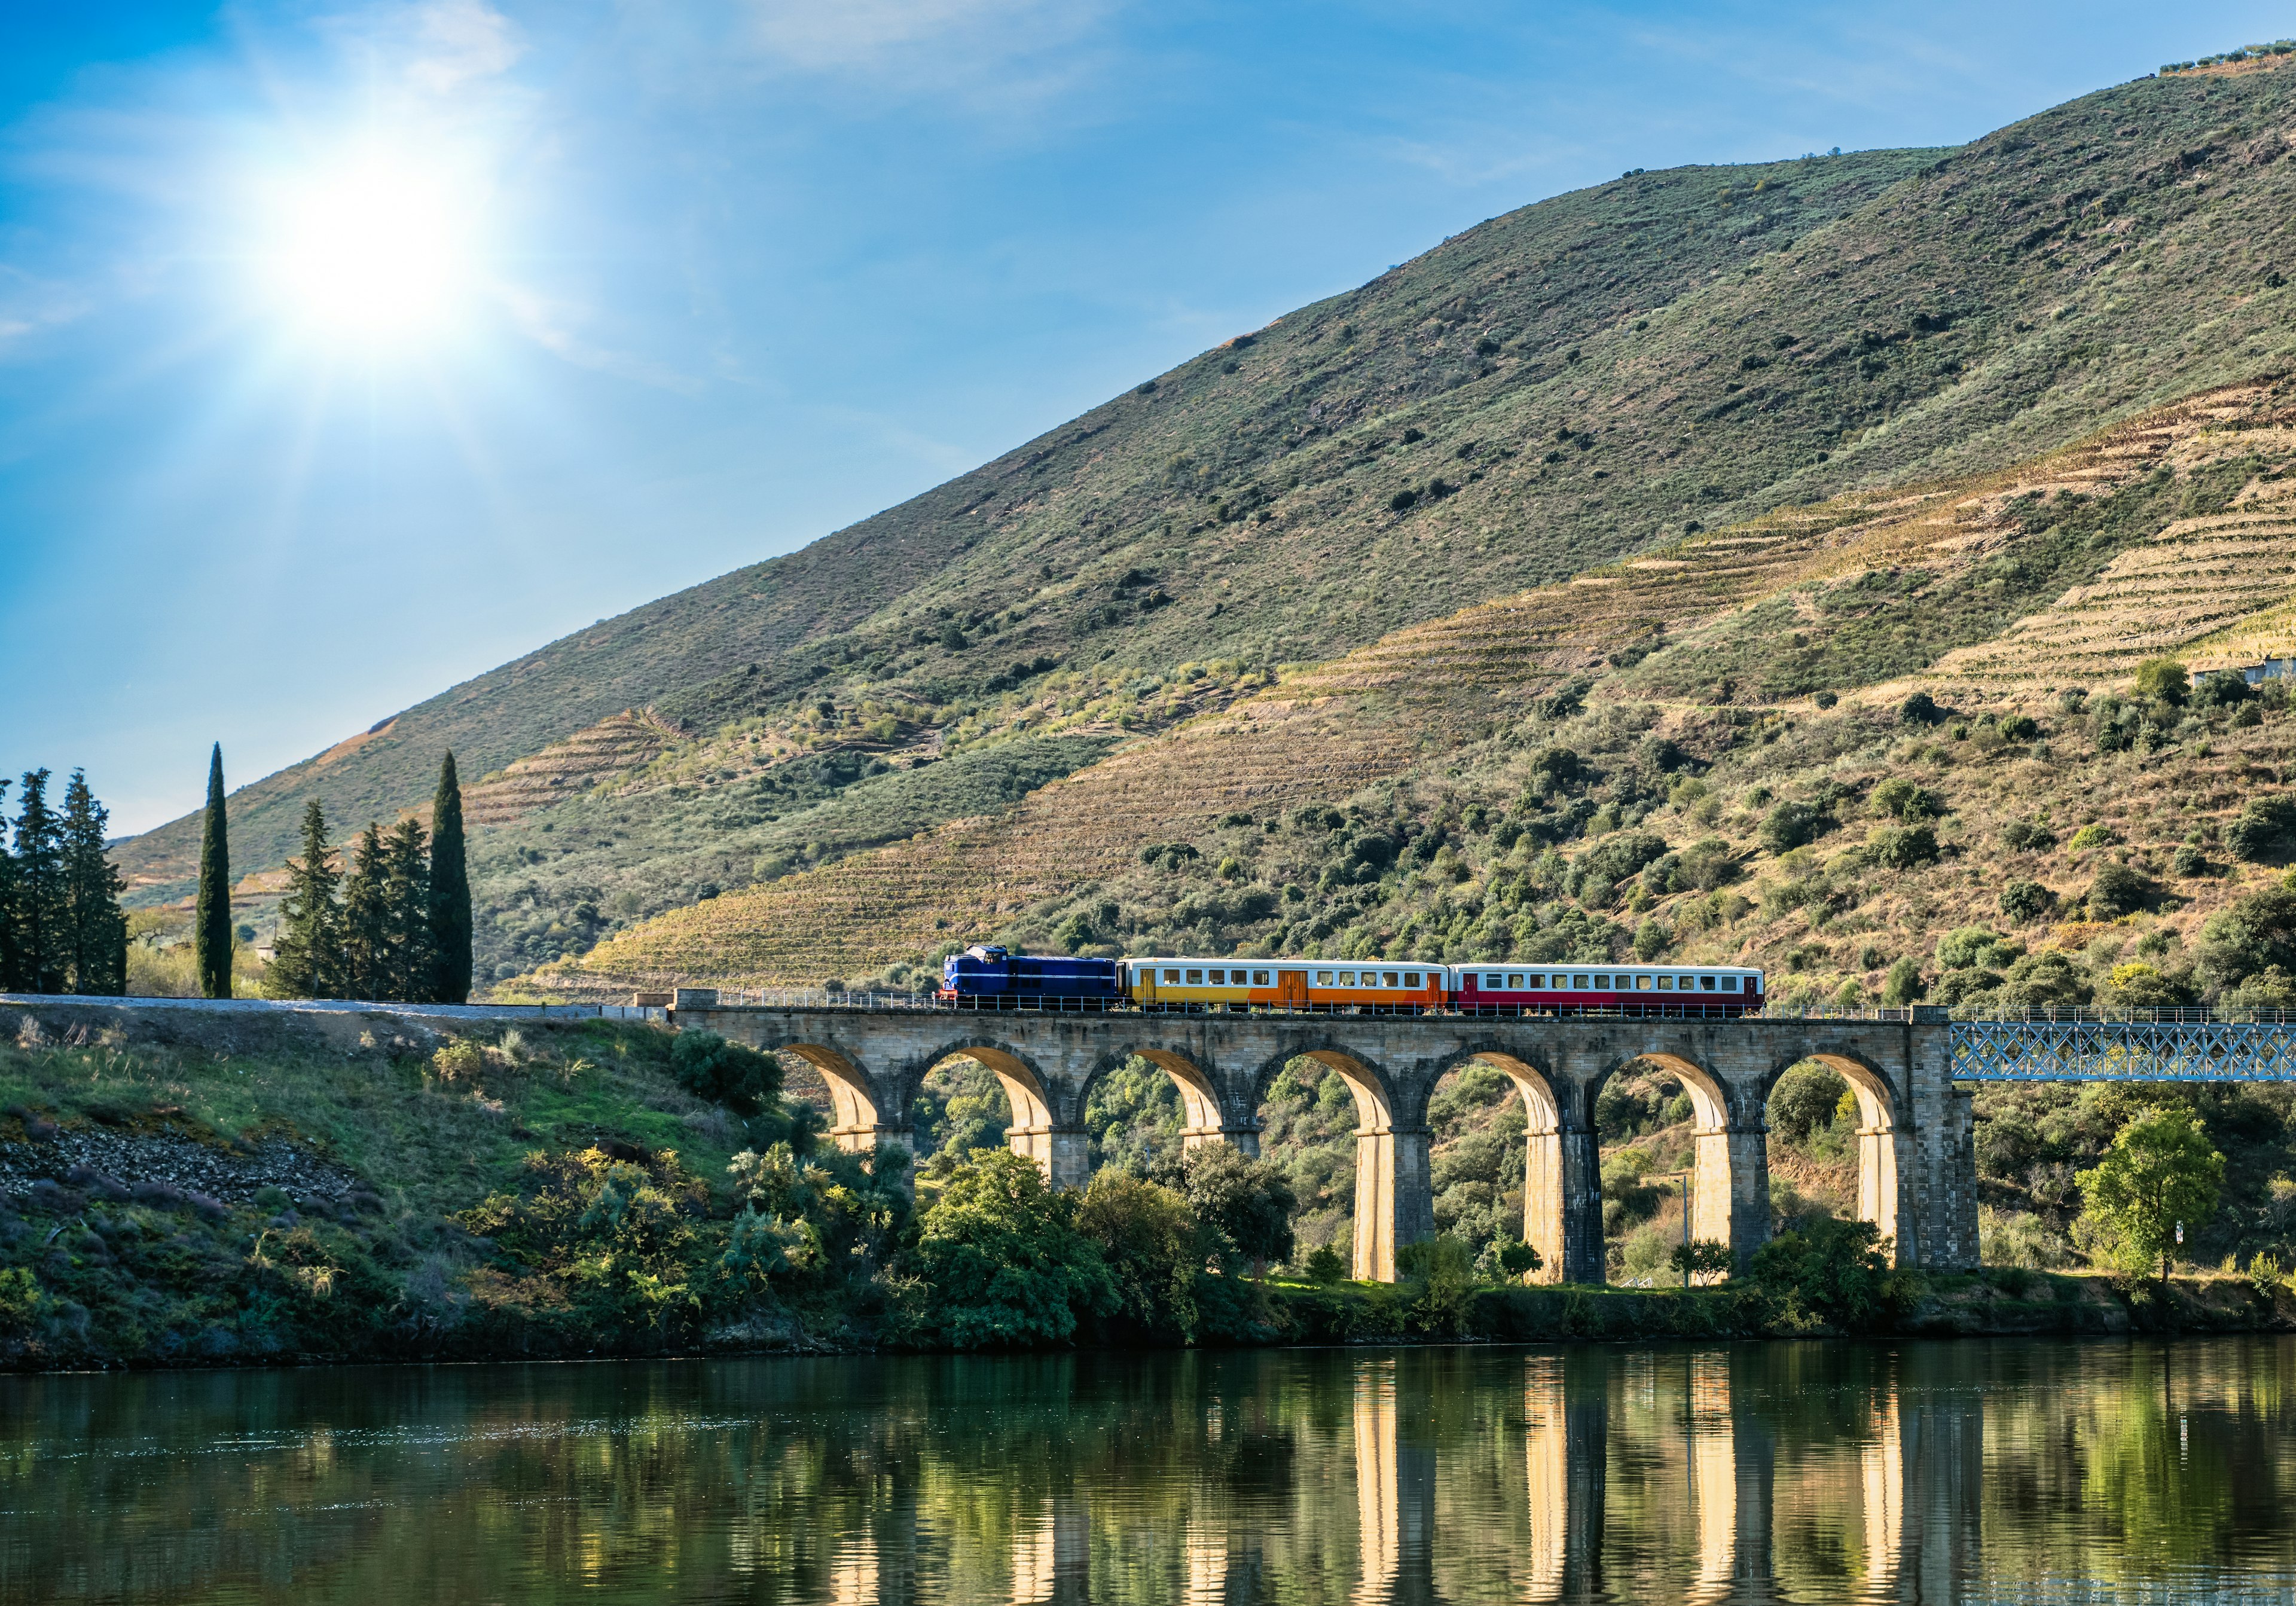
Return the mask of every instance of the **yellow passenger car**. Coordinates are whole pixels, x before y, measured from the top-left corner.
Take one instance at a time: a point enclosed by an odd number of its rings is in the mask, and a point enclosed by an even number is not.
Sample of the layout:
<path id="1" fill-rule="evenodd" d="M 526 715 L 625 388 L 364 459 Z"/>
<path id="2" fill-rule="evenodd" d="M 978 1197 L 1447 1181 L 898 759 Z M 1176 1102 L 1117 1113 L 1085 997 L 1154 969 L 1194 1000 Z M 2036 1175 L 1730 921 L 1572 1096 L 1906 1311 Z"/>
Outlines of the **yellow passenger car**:
<path id="1" fill-rule="evenodd" d="M 1448 977 L 1444 966 L 1375 962 L 1350 963 L 1325 961 L 1143 958 L 1122 961 L 1126 985 L 1133 1003 L 1144 1008 L 1275 1007 L 1329 1011 L 1359 1009 L 1408 1012 L 1443 1007 Z"/>

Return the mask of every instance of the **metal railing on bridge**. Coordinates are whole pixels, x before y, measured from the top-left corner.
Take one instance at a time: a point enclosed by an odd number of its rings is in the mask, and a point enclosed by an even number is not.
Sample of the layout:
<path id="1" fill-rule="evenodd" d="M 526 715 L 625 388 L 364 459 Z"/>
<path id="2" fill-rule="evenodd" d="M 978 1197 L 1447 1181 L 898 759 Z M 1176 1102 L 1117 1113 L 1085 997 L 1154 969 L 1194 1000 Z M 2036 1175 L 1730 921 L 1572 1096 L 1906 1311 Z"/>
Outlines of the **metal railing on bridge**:
<path id="1" fill-rule="evenodd" d="M 2218 1012 L 2197 1009 L 2130 1012 L 2065 1009 L 2022 1011 L 1991 1019 L 1953 1021 L 1950 1028 L 1952 1074 L 1956 1080 L 2213 1081 L 2296 1080 L 2296 1017 L 2282 1010 Z"/>

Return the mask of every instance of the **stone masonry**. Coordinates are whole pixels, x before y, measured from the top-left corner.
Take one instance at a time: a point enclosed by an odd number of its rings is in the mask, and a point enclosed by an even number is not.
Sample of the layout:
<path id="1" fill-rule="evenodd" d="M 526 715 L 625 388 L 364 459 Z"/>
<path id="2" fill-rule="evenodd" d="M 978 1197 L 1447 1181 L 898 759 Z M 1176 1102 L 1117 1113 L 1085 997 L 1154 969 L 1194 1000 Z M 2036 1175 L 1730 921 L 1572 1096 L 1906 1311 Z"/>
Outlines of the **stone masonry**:
<path id="1" fill-rule="evenodd" d="M 1082 1186 L 1089 1170 L 1085 1102 L 1094 1080 L 1139 1053 L 1170 1076 L 1184 1102 L 1188 1146 L 1221 1141 L 1259 1153 L 1258 1110 L 1271 1082 L 1291 1059 L 1309 1056 L 1345 1078 L 1358 1112 L 1353 1273 L 1359 1279 L 1394 1280 L 1397 1249 L 1433 1234 L 1427 1104 L 1444 1074 L 1477 1059 L 1498 1068 L 1519 1088 L 1529 1120 L 1524 1239 L 1539 1250 L 1546 1280 L 1595 1283 L 1604 1277 L 1600 1169 L 1593 1108 L 1604 1079 L 1639 1059 L 1678 1076 L 1692 1101 L 1697 1129 L 1692 1233 L 1729 1245 L 1741 1266 L 1767 1236 L 1769 1214 L 1764 1106 L 1779 1075 L 1803 1059 L 1825 1062 L 1849 1080 L 1860 1102 L 1860 1215 L 1877 1223 L 1901 1264 L 1961 1269 L 1978 1260 L 1976 1182 L 1970 1099 L 1954 1089 L 1945 1012 L 1922 1007 L 1899 1019 L 1699 1020 L 1391 1018 L 1272 1013 L 1070 1014 L 784 1007 L 676 1008 L 675 1023 L 802 1057 L 821 1071 L 835 1100 L 834 1139 L 849 1151 L 911 1145 L 910 1104 L 925 1076 L 945 1059 L 969 1056 L 996 1074 L 1012 1103 L 1011 1146 L 1040 1164 L 1055 1187 Z"/>

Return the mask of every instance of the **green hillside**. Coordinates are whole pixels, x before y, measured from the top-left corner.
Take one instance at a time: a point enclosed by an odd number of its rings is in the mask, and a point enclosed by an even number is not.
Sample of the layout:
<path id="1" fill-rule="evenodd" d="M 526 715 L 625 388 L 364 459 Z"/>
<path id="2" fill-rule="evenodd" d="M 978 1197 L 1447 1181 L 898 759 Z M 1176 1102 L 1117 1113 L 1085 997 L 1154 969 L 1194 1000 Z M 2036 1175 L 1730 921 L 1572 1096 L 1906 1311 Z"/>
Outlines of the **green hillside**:
<path id="1" fill-rule="evenodd" d="M 2270 369 L 2289 340 L 2278 252 L 2296 194 L 2284 134 L 2296 74 L 2259 72 L 2143 80 L 2081 99 L 1964 147 L 1633 175 L 1483 223 L 1370 283 L 1220 347 L 946 486 L 805 549 L 637 610 L 410 709 L 381 731 L 245 789 L 234 801 L 234 863 L 256 870 L 281 862 L 301 798 L 319 794 L 344 826 L 423 800 L 440 747 L 455 746 L 469 774 L 498 768 L 623 709 L 649 705 L 709 747 L 743 722 L 817 753 L 902 709 L 867 815 L 914 828 L 980 809 L 980 790 L 922 783 L 908 759 L 988 743 L 1050 717 L 1075 731 L 1144 733 L 1204 711 L 1206 692 L 1248 695 L 1278 663 L 1331 660 L 1405 627 L 1683 537 L 1858 489 L 1983 472 L 2030 459 L 2140 408 Z M 564 916 L 634 889 L 643 915 L 790 857 L 766 840 L 669 871 L 752 772 L 722 766 L 627 812 L 595 873 L 558 885 L 532 873 L 535 854 L 566 861 L 546 811 L 480 837 L 481 896 L 543 937 L 499 952 L 498 966 L 578 951 L 615 917 L 578 930 Z M 147 900 L 183 895 L 191 869 L 192 825 L 181 820 L 126 845 L 121 860 Z M 827 824 L 797 846 L 831 856 L 886 838 Z M 648 791 L 641 774 L 606 789 L 627 799 Z"/>

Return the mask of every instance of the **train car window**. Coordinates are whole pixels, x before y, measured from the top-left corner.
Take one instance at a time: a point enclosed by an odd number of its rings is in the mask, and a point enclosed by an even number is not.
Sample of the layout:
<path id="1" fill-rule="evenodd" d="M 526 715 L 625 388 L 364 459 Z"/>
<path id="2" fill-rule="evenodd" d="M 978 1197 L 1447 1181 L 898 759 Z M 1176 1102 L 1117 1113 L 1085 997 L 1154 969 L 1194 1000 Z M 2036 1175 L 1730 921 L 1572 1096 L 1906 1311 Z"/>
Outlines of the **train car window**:
<path id="1" fill-rule="evenodd" d="M 1594 987 L 1595 990 L 1611 990 L 1611 978 L 1607 975 L 1596 975 L 1594 979 Z"/>
<path id="2" fill-rule="evenodd" d="M 1400 985 L 1398 972 L 1384 972 L 1384 985 L 1390 988 L 1396 988 Z"/>
<path id="3" fill-rule="evenodd" d="M 1526 986 L 1525 979 L 1522 975 L 1515 973 L 1507 973 L 1507 986 L 1510 990 L 1521 990 Z M 1533 977 L 1528 985 L 1534 987 L 1544 987 L 1544 977 Z"/>
<path id="4" fill-rule="evenodd" d="M 1226 974 L 1225 970 L 1211 970 L 1207 974 L 1207 982 L 1211 985 L 1226 985 Z"/>
<path id="5" fill-rule="evenodd" d="M 1652 990 L 1652 979 L 1649 974 L 1638 974 L 1634 977 L 1635 990 Z"/>
<path id="6" fill-rule="evenodd" d="M 1251 986 L 1266 986 L 1270 984 L 1270 971 L 1255 970 L 1251 973 Z"/>
<path id="7" fill-rule="evenodd" d="M 1570 981 L 1571 988 L 1575 990 L 1588 990 L 1590 986 L 1589 977 L 1582 974 L 1572 975 Z"/>
<path id="8" fill-rule="evenodd" d="M 1674 977 L 1670 974 L 1660 974 L 1656 979 L 1656 984 L 1659 990 L 1673 990 L 1674 983 Z"/>
<path id="9" fill-rule="evenodd" d="M 1315 973 L 1316 985 L 1322 987 L 1328 987 L 1333 984 L 1333 972 L 1327 971 L 1319 971 Z"/>
<path id="10" fill-rule="evenodd" d="M 1403 985 L 1407 988 L 1418 988 L 1421 985 L 1420 973 L 1415 971 L 1405 972 Z"/>
<path id="11" fill-rule="evenodd" d="M 1701 990 L 1710 992 L 1715 991 L 1717 987 L 1717 979 L 1711 975 L 1703 975 L 1699 978 Z"/>
<path id="12" fill-rule="evenodd" d="M 1203 985 L 1203 971 L 1191 969 L 1186 972 L 1186 982 L 1190 985 Z"/>
<path id="13" fill-rule="evenodd" d="M 1721 978 L 1721 991 L 1734 992 L 1739 990 L 1739 978 L 1734 975 L 1726 975 Z"/>
<path id="14" fill-rule="evenodd" d="M 1484 975 L 1482 984 L 1486 988 L 1493 990 L 1504 990 L 1505 980 L 1504 975 L 1496 973 Z"/>
<path id="15" fill-rule="evenodd" d="M 1354 972 L 1340 972 L 1338 985 L 1346 987 L 1353 987 L 1356 984 L 1356 977 Z"/>
<path id="16" fill-rule="evenodd" d="M 1177 984 L 1181 979 L 1181 972 L 1177 969 L 1168 968 L 1164 971 L 1163 977 L 1165 982 L 1170 984 Z"/>

